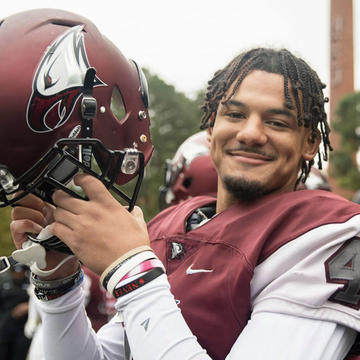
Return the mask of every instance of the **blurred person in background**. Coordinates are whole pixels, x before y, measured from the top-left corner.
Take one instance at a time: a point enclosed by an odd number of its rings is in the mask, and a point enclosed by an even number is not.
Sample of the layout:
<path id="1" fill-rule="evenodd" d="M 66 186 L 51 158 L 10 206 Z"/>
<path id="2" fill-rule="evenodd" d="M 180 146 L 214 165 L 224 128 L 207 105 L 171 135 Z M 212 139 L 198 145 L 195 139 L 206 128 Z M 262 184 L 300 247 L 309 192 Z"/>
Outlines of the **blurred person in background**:
<path id="1" fill-rule="evenodd" d="M 216 196 L 217 188 L 217 173 L 210 156 L 210 146 L 209 135 L 207 131 L 202 131 L 192 135 L 183 142 L 178 149 L 172 159 L 168 159 L 165 164 L 164 184 L 160 186 L 159 193 L 159 204 L 161 210 L 171 205 L 179 204 L 180 202 L 198 195 L 209 195 Z"/>
<path id="2" fill-rule="evenodd" d="M 18 263 L 11 269 L 10 273 L 6 273 L 1 276 L 0 289 L 0 357 L 5 360 L 25 360 L 31 340 L 26 337 L 24 333 L 24 327 L 28 317 L 29 297 L 27 290 L 29 283 L 29 268 Z"/>
<path id="3" fill-rule="evenodd" d="M 297 187 L 297 190 L 301 190 L 305 189 L 312 190 L 317 190 L 315 189 L 321 190 L 332 191 L 326 175 L 325 175 L 318 169 L 314 167 L 312 167 L 308 177 L 305 183 L 302 182 L 301 181 Z"/>

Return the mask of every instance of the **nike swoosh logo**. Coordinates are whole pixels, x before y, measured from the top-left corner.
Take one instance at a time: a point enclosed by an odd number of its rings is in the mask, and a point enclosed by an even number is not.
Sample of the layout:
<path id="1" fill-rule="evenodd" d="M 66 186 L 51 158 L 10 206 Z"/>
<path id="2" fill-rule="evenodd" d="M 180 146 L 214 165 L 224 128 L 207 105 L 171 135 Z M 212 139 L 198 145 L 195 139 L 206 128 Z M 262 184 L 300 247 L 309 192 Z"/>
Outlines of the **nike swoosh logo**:
<path id="1" fill-rule="evenodd" d="M 209 270 L 205 269 L 194 269 L 192 268 L 193 264 L 192 264 L 187 268 L 186 273 L 188 275 L 199 273 L 208 273 L 213 272 L 213 269 Z"/>

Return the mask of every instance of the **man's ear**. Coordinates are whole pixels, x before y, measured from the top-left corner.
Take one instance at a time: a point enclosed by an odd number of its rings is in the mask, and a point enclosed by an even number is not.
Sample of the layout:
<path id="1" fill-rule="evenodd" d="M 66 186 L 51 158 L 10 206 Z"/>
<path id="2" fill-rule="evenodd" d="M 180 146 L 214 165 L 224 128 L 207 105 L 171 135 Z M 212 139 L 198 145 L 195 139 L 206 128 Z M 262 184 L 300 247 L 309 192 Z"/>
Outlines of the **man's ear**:
<path id="1" fill-rule="evenodd" d="M 319 130 L 317 128 L 316 132 L 316 136 L 314 138 L 312 132 L 310 129 L 307 132 L 303 149 L 303 154 L 302 152 L 303 158 L 306 161 L 312 160 L 315 157 L 318 152 L 321 141 L 321 135 Z"/>

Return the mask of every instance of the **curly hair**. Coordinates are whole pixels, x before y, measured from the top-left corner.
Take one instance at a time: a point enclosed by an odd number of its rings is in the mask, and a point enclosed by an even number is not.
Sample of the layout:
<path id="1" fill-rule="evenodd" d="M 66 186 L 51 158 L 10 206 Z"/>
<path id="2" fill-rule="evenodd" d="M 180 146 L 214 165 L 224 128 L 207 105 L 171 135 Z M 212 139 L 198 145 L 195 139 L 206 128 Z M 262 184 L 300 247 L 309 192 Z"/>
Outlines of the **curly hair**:
<path id="1" fill-rule="evenodd" d="M 323 150 L 322 154 L 319 147 L 318 154 L 318 168 L 322 169 L 322 156 L 324 161 L 328 161 L 328 151 L 332 150 L 329 137 L 330 129 L 325 111 L 324 104 L 330 100 L 324 96 L 323 89 L 327 86 L 322 83 L 317 74 L 304 60 L 295 56 L 286 49 L 279 50 L 263 48 L 257 48 L 242 53 L 236 57 L 224 68 L 215 72 L 213 78 L 209 81 L 203 105 L 201 107 L 203 114 L 200 128 L 203 129 L 213 126 L 216 114 L 219 104 L 226 104 L 236 92 L 244 79 L 252 70 L 259 70 L 282 75 L 284 78 L 284 86 L 285 106 L 289 109 L 294 109 L 296 106 L 298 126 L 312 127 L 312 141 L 317 135 L 317 129 L 319 128 L 321 135 L 323 146 Z M 303 160 L 301 167 L 301 171 L 296 183 L 295 189 L 301 180 L 304 184 L 314 163 L 314 160 L 307 161 Z M 231 91 L 227 93 L 230 88 L 234 84 Z M 290 95 L 289 91 L 291 91 L 293 98 Z"/>

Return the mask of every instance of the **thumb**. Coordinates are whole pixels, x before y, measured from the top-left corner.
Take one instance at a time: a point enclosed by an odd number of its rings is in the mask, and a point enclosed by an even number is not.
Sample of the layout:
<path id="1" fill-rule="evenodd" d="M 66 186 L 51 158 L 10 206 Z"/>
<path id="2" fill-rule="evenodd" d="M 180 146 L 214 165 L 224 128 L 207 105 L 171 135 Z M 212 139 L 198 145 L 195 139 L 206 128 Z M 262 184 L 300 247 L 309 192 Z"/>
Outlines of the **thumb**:
<path id="1" fill-rule="evenodd" d="M 135 206 L 131 212 L 132 215 L 139 220 L 141 220 L 145 222 L 143 215 L 143 213 L 140 207 L 139 206 Z"/>
<path id="2" fill-rule="evenodd" d="M 140 225 L 146 228 L 147 226 L 144 218 L 143 213 L 140 207 L 136 206 L 135 206 L 133 210 L 131 211 L 131 215 L 135 218 Z"/>

